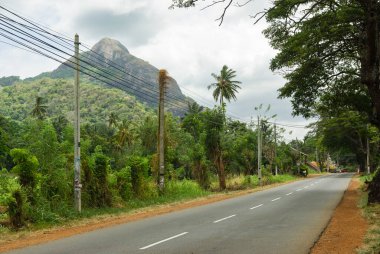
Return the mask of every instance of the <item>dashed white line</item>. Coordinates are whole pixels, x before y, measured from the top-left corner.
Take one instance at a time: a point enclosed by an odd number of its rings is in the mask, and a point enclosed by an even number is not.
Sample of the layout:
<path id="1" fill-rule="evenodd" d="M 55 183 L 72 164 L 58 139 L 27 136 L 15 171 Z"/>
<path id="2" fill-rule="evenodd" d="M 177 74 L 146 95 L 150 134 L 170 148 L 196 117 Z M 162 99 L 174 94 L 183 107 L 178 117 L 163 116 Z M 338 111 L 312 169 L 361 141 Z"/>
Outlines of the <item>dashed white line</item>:
<path id="1" fill-rule="evenodd" d="M 303 189 L 298 189 L 296 190 L 297 192 L 302 190 Z"/>
<path id="2" fill-rule="evenodd" d="M 262 204 L 249 208 L 252 210 L 262 206 L 264 205 Z"/>
<path id="3" fill-rule="evenodd" d="M 288 193 L 287 192 L 286 196 L 292 195 L 294 193 L 292 192 Z"/>
<path id="4" fill-rule="evenodd" d="M 162 243 L 173 239 L 176 238 L 177 238 L 186 234 L 188 234 L 188 232 L 183 232 L 183 233 L 170 237 L 160 241 L 154 243 L 140 248 L 140 250 L 144 250 L 154 246 Z"/>
<path id="5" fill-rule="evenodd" d="M 236 216 L 236 214 L 229 216 L 215 221 L 212 223 L 217 223 L 231 218 Z"/>
<path id="6" fill-rule="evenodd" d="M 278 200 L 282 198 L 280 197 L 276 198 L 272 200 L 271 201 L 273 202 Z"/>

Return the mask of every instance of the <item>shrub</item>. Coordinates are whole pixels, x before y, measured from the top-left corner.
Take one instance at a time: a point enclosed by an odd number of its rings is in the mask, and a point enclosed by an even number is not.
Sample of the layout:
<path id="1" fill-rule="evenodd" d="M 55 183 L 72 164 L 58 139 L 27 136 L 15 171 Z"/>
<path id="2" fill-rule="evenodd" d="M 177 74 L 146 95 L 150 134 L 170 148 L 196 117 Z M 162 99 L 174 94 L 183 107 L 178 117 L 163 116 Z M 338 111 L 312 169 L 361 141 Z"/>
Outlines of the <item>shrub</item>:
<path id="1" fill-rule="evenodd" d="M 127 178 L 128 176 L 129 178 L 128 174 L 130 174 L 130 179 L 134 196 L 137 197 L 141 195 L 143 195 L 144 188 L 143 187 L 144 183 L 144 179 L 148 177 L 149 165 L 149 161 L 147 158 L 139 156 L 132 156 L 128 158 L 126 168 L 129 168 L 130 172 L 131 173 L 125 172 Z"/>
<path id="2" fill-rule="evenodd" d="M 8 213 L 10 221 L 12 227 L 17 229 L 23 227 L 25 224 L 25 207 L 24 209 L 25 199 L 20 189 L 18 189 L 13 192 L 11 197 L 8 201 Z"/>
<path id="3" fill-rule="evenodd" d="M 117 182 L 116 187 L 119 193 L 123 200 L 129 200 L 133 195 L 132 189 L 132 185 L 131 168 L 128 166 L 124 167 L 124 168 L 117 172 L 116 173 Z"/>
<path id="4" fill-rule="evenodd" d="M 90 168 L 90 172 L 87 172 L 86 179 L 87 177 L 88 184 L 86 187 L 86 191 L 88 191 L 89 206 L 94 207 L 104 207 L 111 206 L 112 200 L 111 193 L 108 186 L 108 176 L 109 162 L 109 158 L 102 153 L 101 146 L 97 146 L 94 154 L 92 154 L 89 165 Z"/>
<path id="5" fill-rule="evenodd" d="M 37 158 L 33 155 L 31 155 L 29 151 L 25 149 L 19 149 L 15 148 L 10 151 L 10 154 L 13 159 L 13 160 L 16 165 L 17 166 L 13 167 L 12 171 L 18 174 L 20 183 L 23 186 L 32 189 L 34 188 L 37 182 L 36 179 L 36 172 L 39 164 Z"/>

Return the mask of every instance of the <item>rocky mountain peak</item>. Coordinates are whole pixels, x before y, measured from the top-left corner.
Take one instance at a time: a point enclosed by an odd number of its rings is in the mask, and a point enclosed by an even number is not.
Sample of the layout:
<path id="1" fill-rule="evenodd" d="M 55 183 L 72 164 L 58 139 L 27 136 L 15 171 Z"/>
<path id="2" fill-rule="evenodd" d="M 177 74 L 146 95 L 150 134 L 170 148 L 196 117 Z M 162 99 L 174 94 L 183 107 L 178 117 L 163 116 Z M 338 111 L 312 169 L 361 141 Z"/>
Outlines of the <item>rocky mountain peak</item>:
<path id="1" fill-rule="evenodd" d="M 101 55 L 110 60 L 122 57 L 130 53 L 129 52 L 128 50 L 123 44 L 116 40 L 109 38 L 103 38 L 92 47 L 92 51 L 94 51 Z"/>

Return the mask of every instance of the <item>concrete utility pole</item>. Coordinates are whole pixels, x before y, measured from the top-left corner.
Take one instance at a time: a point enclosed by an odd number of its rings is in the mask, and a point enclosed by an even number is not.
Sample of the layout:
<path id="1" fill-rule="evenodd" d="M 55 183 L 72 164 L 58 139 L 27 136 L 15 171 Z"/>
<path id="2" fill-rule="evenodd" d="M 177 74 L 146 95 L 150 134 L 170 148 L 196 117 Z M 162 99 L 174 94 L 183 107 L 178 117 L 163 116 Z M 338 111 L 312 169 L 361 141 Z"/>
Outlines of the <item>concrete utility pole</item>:
<path id="1" fill-rule="evenodd" d="M 299 158 L 297 163 L 297 167 L 298 175 L 300 174 L 300 170 L 301 158 L 301 151 L 299 149 L 299 145 L 297 137 L 296 139 L 296 143 L 297 147 L 296 151 L 297 150 L 299 154 Z"/>
<path id="2" fill-rule="evenodd" d="M 74 42 L 75 48 L 75 65 L 76 63 L 75 72 L 75 85 L 74 92 L 75 96 L 74 123 L 74 191 L 75 207 L 78 212 L 81 212 L 81 188 L 82 186 L 80 182 L 80 168 L 81 164 L 80 155 L 80 106 L 79 75 L 79 37 L 76 33 Z"/>
<path id="3" fill-rule="evenodd" d="M 159 146 L 159 190 L 162 192 L 164 189 L 164 176 L 165 172 L 164 163 L 164 124 L 165 120 L 164 113 L 164 101 L 165 87 L 167 82 L 168 76 L 166 70 L 160 70 L 159 73 L 159 137 L 158 142 Z"/>
<path id="4" fill-rule="evenodd" d="M 277 158 L 277 139 L 276 126 L 276 122 L 274 125 L 274 135 L 275 143 L 274 152 L 275 168 L 275 175 L 278 175 L 278 171 L 277 160 L 276 162 Z"/>
<path id="5" fill-rule="evenodd" d="M 262 146 L 261 148 L 262 144 L 261 129 L 261 121 L 259 115 L 258 118 L 258 127 L 257 131 L 258 139 L 258 171 L 259 185 L 261 186 L 262 183 L 261 182 L 262 177 L 261 166 Z"/>

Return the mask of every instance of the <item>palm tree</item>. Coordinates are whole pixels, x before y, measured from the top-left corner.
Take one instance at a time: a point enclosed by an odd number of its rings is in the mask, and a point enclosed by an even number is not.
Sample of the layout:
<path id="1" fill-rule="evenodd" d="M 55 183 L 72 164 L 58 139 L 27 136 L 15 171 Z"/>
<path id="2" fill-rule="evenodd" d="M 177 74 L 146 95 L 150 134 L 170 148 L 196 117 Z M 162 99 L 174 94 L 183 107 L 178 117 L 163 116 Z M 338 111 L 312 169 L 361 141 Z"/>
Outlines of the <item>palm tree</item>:
<path id="1" fill-rule="evenodd" d="M 122 150 L 125 146 L 127 143 L 130 147 L 132 145 L 134 137 L 133 133 L 131 129 L 126 120 L 123 120 L 121 124 L 118 127 L 118 131 L 116 135 L 116 148 L 118 151 L 122 151 Z"/>
<path id="2" fill-rule="evenodd" d="M 233 80 L 236 76 L 236 71 L 233 70 L 224 65 L 221 71 L 220 70 L 220 75 L 217 75 L 213 73 L 211 75 L 215 78 L 216 82 L 208 86 L 208 89 L 215 88 L 213 92 L 213 96 L 215 100 L 220 102 L 220 106 L 224 107 L 223 106 L 224 99 L 226 99 L 229 103 L 231 99 L 237 100 L 236 99 L 236 94 L 240 88 L 238 84 L 242 83 L 239 81 Z"/>
<path id="3" fill-rule="evenodd" d="M 112 112 L 113 113 L 110 113 L 108 121 L 108 124 L 110 128 L 113 126 L 117 126 L 117 123 L 119 119 L 118 115 L 116 115 L 116 114 Z"/>
<path id="4" fill-rule="evenodd" d="M 31 113 L 32 115 L 33 116 L 39 119 L 39 120 L 43 120 L 47 113 L 47 106 L 43 104 L 43 98 L 39 96 L 37 96 L 36 99 L 36 101 L 33 109 Z"/>
<path id="5" fill-rule="evenodd" d="M 195 115 L 201 113 L 204 109 L 204 107 L 199 105 L 198 103 L 194 102 L 192 103 L 188 102 L 188 110 L 185 114 L 185 116 L 188 115 Z"/>

